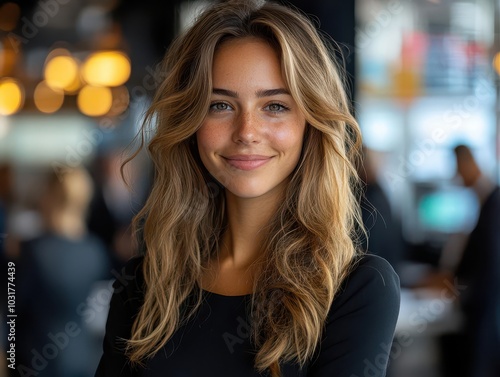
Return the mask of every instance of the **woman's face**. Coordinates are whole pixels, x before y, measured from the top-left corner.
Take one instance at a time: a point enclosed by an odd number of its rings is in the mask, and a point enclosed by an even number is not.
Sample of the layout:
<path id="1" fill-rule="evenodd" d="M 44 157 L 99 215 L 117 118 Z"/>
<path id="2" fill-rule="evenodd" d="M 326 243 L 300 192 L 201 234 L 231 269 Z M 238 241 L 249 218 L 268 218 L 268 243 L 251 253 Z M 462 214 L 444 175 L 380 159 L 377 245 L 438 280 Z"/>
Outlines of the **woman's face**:
<path id="1" fill-rule="evenodd" d="M 213 88 L 209 112 L 196 136 L 200 157 L 207 170 L 232 194 L 242 198 L 253 198 L 280 192 L 300 158 L 305 128 L 305 118 L 289 93 L 282 76 L 279 59 L 274 49 L 263 41 L 253 38 L 246 38 L 227 41 L 221 45 L 215 53 L 213 65 Z"/>

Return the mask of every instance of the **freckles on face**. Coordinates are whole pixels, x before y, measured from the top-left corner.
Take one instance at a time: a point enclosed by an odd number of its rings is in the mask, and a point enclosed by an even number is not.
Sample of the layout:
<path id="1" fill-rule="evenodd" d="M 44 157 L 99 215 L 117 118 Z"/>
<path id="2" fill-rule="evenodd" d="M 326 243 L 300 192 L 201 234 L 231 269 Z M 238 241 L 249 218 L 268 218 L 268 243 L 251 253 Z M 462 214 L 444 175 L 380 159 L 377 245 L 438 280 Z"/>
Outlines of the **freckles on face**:
<path id="1" fill-rule="evenodd" d="M 224 42 L 218 49 L 214 57 L 212 76 L 213 85 L 210 108 L 202 125 L 196 135 L 200 157 L 207 170 L 234 195 L 247 198 L 264 195 L 280 187 L 296 166 L 300 157 L 305 127 L 305 119 L 290 93 L 282 76 L 280 61 L 276 52 L 268 43 L 254 38 L 244 38 Z"/>

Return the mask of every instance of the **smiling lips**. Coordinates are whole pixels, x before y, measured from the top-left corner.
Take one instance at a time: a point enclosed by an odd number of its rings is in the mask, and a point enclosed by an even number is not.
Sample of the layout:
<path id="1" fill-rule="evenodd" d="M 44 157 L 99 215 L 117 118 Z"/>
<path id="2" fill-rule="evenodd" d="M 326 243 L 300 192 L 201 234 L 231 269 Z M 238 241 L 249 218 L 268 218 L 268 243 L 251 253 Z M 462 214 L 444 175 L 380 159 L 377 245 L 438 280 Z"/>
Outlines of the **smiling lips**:
<path id="1" fill-rule="evenodd" d="M 272 156 L 252 155 L 231 155 L 233 156 L 223 157 L 226 162 L 230 165 L 238 169 L 243 170 L 253 170 L 265 164 L 271 160 Z"/>

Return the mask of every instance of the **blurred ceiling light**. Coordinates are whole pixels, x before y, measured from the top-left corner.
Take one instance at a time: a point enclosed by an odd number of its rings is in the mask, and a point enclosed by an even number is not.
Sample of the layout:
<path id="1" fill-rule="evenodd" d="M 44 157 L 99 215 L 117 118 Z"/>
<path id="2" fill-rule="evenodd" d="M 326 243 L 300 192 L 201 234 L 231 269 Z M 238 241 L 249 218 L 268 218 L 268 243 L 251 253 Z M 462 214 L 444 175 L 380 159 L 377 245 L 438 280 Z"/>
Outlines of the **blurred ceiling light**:
<path id="1" fill-rule="evenodd" d="M 130 99 L 128 89 L 124 86 L 121 86 L 110 89 L 112 90 L 112 105 L 107 115 L 110 116 L 116 116 L 121 114 L 126 111 L 129 105 Z"/>
<path id="2" fill-rule="evenodd" d="M 53 113 L 60 109 L 64 101 L 64 94 L 63 90 L 51 88 L 45 81 L 41 81 L 36 87 L 34 93 L 34 100 L 35 104 L 39 111 L 46 113 Z"/>
<path id="3" fill-rule="evenodd" d="M 86 85 L 80 91 L 77 98 L 77 104 L 80 111 L 84 114 L 90 116 L 103 116 L 109 112 L 112 106 L 113 98 L 111 89 L 106 87 L 100 87 L 96 86 Z"/>
<path id="4" fill-rule="evenodd" d="M 90 55 L 83 65 L 82 71 L 82 75 L 85 81 L 92 85 L 101 86 L 108 86 L 112 87 L 122 85 L 129 79 L 131 71 L 130 59 L 123 53 L 116 51 L 108 51 L 106 52 L 100 52 Z"/>
<path id="5" fill-rule="evenodd" d="M 79 73 L 75 74 L 73 82 L 64 87 L 64 92 L 68 94 L 76 94 L 83 85 L 83 83 Z M 66 56 L 72 58 L 74 58 L 69 50 L 65 48 L 59 47 L 51 50 L 47 56 L 45 61 L 48 62 L 52 59 L 59 56 Z M 75 58 L 75 60 L 78 65 L 78 62 Z"/>
<path id="6" fill-rule="evenodd" d="M 24 101 L 24 91 L 21 85 L 15 80 L 11 78 L 5 78 L 0 80 L 0 115 L 10 115 L 14 114 L 20 110 L 23 105 Z"/>
<path id="7" fill-rule="evenodd" d="M 71 84 L 64 88 L 65 93 L 70 94 L 77 94 L 78 91 L 84 84 L 79 74 L 75 76 L 75 79 Z"/>
<path id="8" fill-rule="evenodd" d="M 10 31 L 14 30 L 16 26 L 20 16 L 21 12 L 19 5 L 12 2 L 4 3 L 0 8 L 0 30 L 6 31 Z"/>
<path id="9" fill-rule="evenodd" d="M 71 86 L 74 82 L 79 73 L 77 61 L 73 57 L 69 56 L 56 56 L 47 62 L 45 69 L 45 79 L 47 83 L 50 87 L 63 90 Z"/>

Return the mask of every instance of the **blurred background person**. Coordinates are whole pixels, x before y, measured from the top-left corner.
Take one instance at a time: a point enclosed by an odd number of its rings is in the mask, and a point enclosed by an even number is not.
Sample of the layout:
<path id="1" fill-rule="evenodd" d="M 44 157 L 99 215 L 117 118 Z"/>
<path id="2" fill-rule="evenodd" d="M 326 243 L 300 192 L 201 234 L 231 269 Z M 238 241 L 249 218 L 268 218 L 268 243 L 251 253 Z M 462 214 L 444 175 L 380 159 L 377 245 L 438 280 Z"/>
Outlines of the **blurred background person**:
<path id="1" fill-rule="evenodd" d="M 436 288 L 441 288 L 452 282 L 462 288 L 459 297 L 460 310 L 463 316 L 463 321 L 458 331 L 445 334 L 440 337 L 443 356 L 442 370 L 445 377 L 493 377 L 500 376 L 500 189 L 481 169 L 469 147 L 462 144 L 456 146 L 453 150 L 456 160 L 456 172 L 463 185 L 473 191 L 479 204 L 479 214 L 473 230 L 468 234 L 451 237 L 443 249 L 438 272 L 429 274 L 425 280 L 425 285 Z"/>
<path id="2" fill-rule="evenodd" d="M 11 168 L 9 164 L 5 163 L 0 165 L 0 250 L 2 261 L 5 257 L 5 244 L 7 236 L 7 223 L 8 203 L 10 203 L 12 182 L 11 181 Z"/>
<path id="3" fill-rule="evenodd" d="M 94 283 L 109 276 L 109 261 L 104 245 L 86 229 L 85 216 L 92 195 L 92 182 L 88 173 L 82 168 L 65 170 L 63 175 L 51 174 L 39 203 L 40 211 L 44 226 L 44 232 L 34 239 L 22 243 L 17 276 L 17 310 L 19 314 L 17 328 L 17 346 L 18 370 L 25 366 L 24 375 L 29 375 L 30 371 L 35 371 L 37 376 L 63 377 L 80 377 L 91 376 L 96 365 L 99 352 L 99 340 L 88 330 L 87 323 L 91 317 L 82 315 L 81 305 L 86 305 L 92 301 L 90 294 Z"/>
<path id="4" fill-rule="evenodd" d="M 14 191 L 14 176 L 13 167 L 10 162 L 0 163 L 0 257 L 1 262 L 5 263 L 12 258 L 16 257 L 18 253 L 20 240 L 19 235 L 12 231 L 9 220 L 15 206 L 14 201 L 15 194 Z"/>
<path id="5" fill-rule="evenodd" d="M 379 255 L 387 260 L 398 272 L 398 265 L 404 258 L 404 249 L 400 225 L 398 219 L 393 214 L 389 200 L 384 190 L 378 180 L 378 174 L 376 152 L 364 147 L 363 150 L 363 163 L 358 170 L 361 178 L 365 184 L 365 192 L 361 199 L 362 217 L 367 236 L 362 238 L 362 249 L 374 254 Z"/>
<path id="6" fill-rule="evenodd" d="M 147 168 L 140 165 L 129 164 L 123 168 L 128 183 L 134 183 L 135 192 L 131 192 L 132 188 L 127 186 L 120 173 L 120 168 L 123 162 L 123 155 L 121 150 L 113 148 L 110 150 L 102 153 L 95 159 L 91 170 L 94 180 L 94 195 L 90 205 L 87 223 L 89 230 L 103 241 L 107 249 L 114 269 L 119 271 L 123 266 L 136 252 L 136 245 L 131 233 L 131 221 L 134 214 L 141 205 L 144 186 L 149 183 L 147 177 L 138 174 L 138 170 L 142 168 L 147 172 Z"/>
<path id="7" fill-rule="evenodd" d="M 459 145 L 454 148 L 457 165 L 457 172 L 465 186 L 471 188 L 477 197 L 480 207 L 479 216 L 476 225 L 469 236 L 455 272 L 460 284 L 468 286 L 460 300 L 465 317 L 464 332 L 466 348 L 467 372 L 466 377 L 491 377 L 500 376 L 500 330 L 499 326 L 500 310 L 500 187 L 482 172 L 469 147 L 463 145 Z"/>

